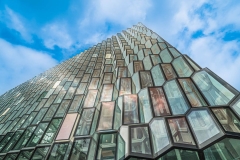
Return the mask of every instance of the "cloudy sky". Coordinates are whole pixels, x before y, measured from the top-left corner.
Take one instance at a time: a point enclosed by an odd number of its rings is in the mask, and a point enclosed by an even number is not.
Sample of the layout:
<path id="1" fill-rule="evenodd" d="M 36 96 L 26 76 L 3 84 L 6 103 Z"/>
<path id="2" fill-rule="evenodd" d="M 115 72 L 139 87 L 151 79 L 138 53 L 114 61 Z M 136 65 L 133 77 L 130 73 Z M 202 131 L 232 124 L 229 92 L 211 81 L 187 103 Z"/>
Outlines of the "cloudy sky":
<path id="1" fill-rule="evenodd" d="M 12 88 L 65 60 L 101 41 L 112 35 L 141 22 L 154 31 L 183 53 L 188 55 L 202 67 L 207 67 L 213 71 L 237 89 L 240 90 L 240 17 L 240 1 L 234 0 L 230 1 L 212 0 L 185 1 L 171 0 L 95 0 L 42 0 L 36 1 L 30 0 L 18 1 L 0 0 L 0 95 Z"/>

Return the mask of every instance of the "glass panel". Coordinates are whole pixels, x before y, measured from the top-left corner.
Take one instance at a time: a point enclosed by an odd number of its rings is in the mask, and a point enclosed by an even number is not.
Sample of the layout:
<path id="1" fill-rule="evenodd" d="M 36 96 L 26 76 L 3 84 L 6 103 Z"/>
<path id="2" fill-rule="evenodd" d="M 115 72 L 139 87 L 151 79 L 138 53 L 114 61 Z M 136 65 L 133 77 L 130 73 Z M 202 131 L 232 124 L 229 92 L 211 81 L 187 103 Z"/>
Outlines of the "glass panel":
<path id="1" fill-rule="evenodd" d="M 192 107 L 207 106 L 207 105 L 202 97 L 195 86 L 194 86 L 193 82 L 189 79 L 179 79 L 179 81 L 183 90 L 187 96 L 188 99 L 192 106 Z"/>
<path id="2" fill-rule="evenodd" d="M 85 99 L 84 106 L 82 107 L 94 107 L 96 96 L 97 98 L 97 94 L 98 90 L 89 90 L 86 98 Z"/>
<path id="3" fill-rule="evenodd" d="M 119 96 L 126 94 L 131 94 L 131 87 L 132 89 L 131 84 L 132 83 L 131 78 L 121 78 L 120 81 L 121 79 L 120 84 L 121 84 L 119 92 Z"/>
<path id="4" fill-rule="evenodd" d="M 104 77 L 102 84 L 107 84 L 112 83 L 112 75 L 114 74 L 110 73 L 106 73 L 105 72 Z"/>
<path id="5" fill-rule="evenodd" d="M 236 132 L 240 133 L 240 123 L 239 121 L 229 108 L 212 108 L 212 110 L 215 115 L 225 130 L 231 132 Z"/>
<path id="6" fill-rule="evenodd" d="M 165 63 L 170 63 L 172 60 L 172 58 L 168 50 L 167 49 L 163 49 L 165 50 L 161 51 L 160 56 L 164 64 Z"/>
<path id="7" fill-rule="evenodd" d="M 237 103 L 236 101 L 232 107 L 238 115 L 240 118 L 240 98 L 238 101 L 237 99 Z"/>
<path id="8" fill-rule="evenodd" d="M 91 143 L 88 155 L 88 160 L 94 160 L 95 156 L 95 153 L 97 145 L 96 141 L 93 139 L 92 138 Z"/>
<path id="9" fill-rule="evenodd" d="M 75 94 L 84 94 L 88 83 L 80 83 L 79 88 L 78 86 L 77 90 Z"/>
<path id="10" fill-rule="evenodd" d="M 154 110 L 155 116 L 166 116 L 171 115 L 167 102 L 165 96 L 161 87 L 157 87 L 159 88 L 149 88 L 151 98 L 152 102 L 152 105 Z"/>
<path id="11" fill-rule="evenodd" d="M 189 59 L 188 56 L 184 55 L 184 56 L 189 63 L 194 69 L 196 71 L 197 71 L 201 69 L 193 62 L 191 62 L 193 61 Z"/>
<path id="12" fill-rule="evenodd" d="M 153 86 L 153 84 L 150 72 L 144 71 L 146 72 L 141 71 L 140 73 L 141 87 L 143 88 Z"/>
<path id="13" fill-rule="evenodd" d="M 137 95 L 133 95 L 133 94 L 131 95 L 124 95 L 124 109 L 123 122 L 124 124 L 139 123 L 138 108 Z"/>
<path id="14" fill-rule="evenodd" d="M 21 151 L 17 159 L 18 160 L 29 160 L 33 152 L 33 150 L 24 150 L 26 151 Z"/>
<path id="15" fill-rule="evenodd" d="M 180 54 L 175 48 L 168 48 L 172 54 L 175 59 L 177 57 L 181 55 Z"/>
<path id="16" fill-rule="evenodd" d="M 65 160 L 65 156 L 67 156 L 66 153 L 68 147 L 68 143 L 60 143 L 58 144 L 54 144 L 53 148 L 50 153 L 50 156 L 47 158 L 50 160 Z"/>
<path id="17" fill-rule="evenodd" d="M 150 55 L 151 57 L 152 63 L 153 61 L 153 66 L 158 65 L 156 64 L 162 63 L 160 58 L 159 55 Z"/>
<path id="18" fill-rule="evenodd" d="M 95 109 L 94 108 L 92 109 L 83 109 L 82 114 L 80 118 L 79 124 L 78 124 L 75 135 L 78 136 L 83 135 L 87 135 L 89 134 L 91 125 L 94 112 Z"/>
<path id="19" fill-rule="evenodd" d="M 48 125 L 48 123 L 40 123 L 34 132 L 27 144 L 26 147 L 35 147 L 39 142 L 46 129 Z"/>
<path id="20" fill-rule="evenodd" d="M 186 102 L 180 90 L 177 85 L 175 80 L 168 82 L 164 85 L 164 89 L 166 93 L 169 104 L 172 110 L 172 112 L 174 115 L 179 114 L 183 114 L 190 108 Z"/>
<path id="21" fill-rule="evenodd" d="M 43 121 L 50 121 L 57 110 L 57 109 L 59 105 L 58 104 L 54 104 L 50 106 L 49 109 L 43 119 Z"/>
<path id="22" fill-rule="evenodd" d="M 229 103 L 231 99 L 233 99 L 235 95 L 233 93 L 220 83 L 219 84 L 218 80 L 213 77 L 205 71 L 203 71 L 196 73 L 193 77 L 194 82 L 195 82 L 199 88 L 211 105 L 225 105 Z"/>
<path id="23" fill-rule="evenodd" d="M 101 101 L 111 101 L 112 99 L 113 89 L 113 85 L 111 84 L 107 84 L 109 85 L 104 85 L 103 88 L 101 96 Z"/>
<path id="24" fill-rule="evenodd" d="M 3 148 L 8 142 L 11 138 L 14 133 L 10 132 L 8 133 L 4 136 L 3 140 L 0 141 L 0 150 L 3 149 Z"/>
<path id="25" fill-rule="evenodd" d="M 69 138 L 72 131 L 73 126 L 75 122 L 76 118 L 78 114 L 76 113 L 74 114 L 67 114 L 61 127 L 57 137 L 56 140 L 66 139 L 70 139 Z"/>
<path id="26" fill-rule="evenodd" d="M 76 89 L 76 87 L 70 87 L 68 90 L 68 91 L 64 99 L 72 99 Z"/>
<path id="27" fill-rule="evenodd" d="M 81 82 L 88 82 L 90 77 L 90 74 L 84 74 L 84 75 Z"/>
<path id="28" fill-rule="evenodd" d="M 38 124 L 42 119 L 46 112 L 47 112 L 48 108 L 42 108 L 38 113 L 36 117 L 34 119 L 31 124 L 34 125 L 34 124 Z"/>
<path id="29" fill-rule="evenodd" d="M 176 59 L 172 62 L 173 66 L 178 74 L 180 78 L 181 77 L 187 77 L 191 76 L 191 75 L 193 72 L 191 69 L 183 59 L 184 58 L 180 57 Z"/>
<path id="30" fill-rule="evenodd" d="M 87 160 L 87 155 L 90 143 L 90 138 L 85 138 L 87 139 L 78 139 L 74 141 L 73 147 L 72 151 L 70 155 L 70 160 Z"/>
<path id="31" fill-rule="evenodd" d="M 103 130 L 112 129 L 113 125 L 113 116 L 115 104 L 115 102 L 102 102 L 101 112 L 99 121 L 98 130 Z"/>
<path id="32" fill-rule="evenodd" d="M 97 89 L 98 88 L 99 78 L 92 78 L 91 82 L 88 89 Z"/>
<path id="33" fill-rule="evenodd" d="M 67 110 L 71 100 L 63 100 L 63 101 L 57 111 L 54 117 L 63 117 L 65 114 Z"/>
<path id="34" fill-rule="evenodd" d="M 150 140 L 149 138 L 148 127 L 137 127 L 135 128 L 131 128 L 131 152 L 136 153 L 147 154 L 151 154 Z"/>
<path id="35" fill-rule="evenodd" d="M 64 97 L 66 93 L 66 92 L 67 91 L 63 90 L 61 91 L 60 91 L 57 97 L 54 102 L 55 103 L 61 103 L 61 102 Z"/>
<path id="36" fill-rule="evenodd" d="M 118 138 L 118 145 L 117 150 L 118 148 L 117 153 L 117 159 L 120 160 L 124 159 L 125 157 L 125 144 L 124 140 L 119 133 Z"/>
<path id="37" fill-rule="evenodd" d="M 150 70 L 152 67 L 153 66 L 151 60 L 150 56 L 148 56 L 144 58 L 143 61 L 144 66 L 145 70 Z"/>
<path id="38" fill-rule="evenodd" d="M 240 140 L 238 139 L 224 138 L 226 139 L 221 140 L 220 142 L 216 143 L 210 147 L 204 150 L 204 155 L 206 160 L 238 160 L 240 156 L 240 151 L 239 153 L 240 147 Z"/>
<path id="39" fill-rule="evenodd" d="M 24 131 L 25 130 L 17 130 L 15 133 L 4 147 L 3 148 L 1 144 L 1 150 L 2 148 L 1 153 L 5 153 L 11 150 L 17 142 L 21 136 Z M 3 144 L 5 143 L 0 143 Z"/>
<path id="40" fill-rule="evenodd" d="M 79 108 L 82 108 L 82 105 L 81 104 L 83 99 L 83 95 L 77 95 L 75 96 L 74 97 L 74 98 L 68 112 L 78 112 Z"/>
<path id="41" fill-rule="evenodd" d="M 168 80 L 173 79 L 177 77 L 171 65 L 172 64 L 161 64 L 162 68 L 167 79 Z"/>
<path id="42" fill-rule="evenodd" d="M 165 81 L 164 74 L 163 76 L 162 70 L 161 70 L 159 65 L 156 66 L 151 69 L 151 73 L 154 81 L 155 86 L 161 86 Z"/>
<path id="43" fill-rule="evenodd" d="M 48 151 L 50 147 L 41 147 L 37 148 L 33 154 L 32 158 L 30 159 L 33 160 L 42 160 L 46 158 Z"/>
<path id="44" fill-rule="evenodd" d="M 21 128 L 25 128 L 30 125 L 33 120 L 35 117 L 37 113 L 38 112 L 32 112 L 24 123 L 21 127 Z"/>
<path id="45" fill-rule="evenodd" d="M 127 77 L 127 68 L 125 67 L 119 67 L 118 70 L 118 78 L 123 77 Z"/>
<path id="46" fill-rule="evenodd" d="M 14 150 L 18 150 L 23 148 L 26 144 L 30 138 L 36 127 L 37 126 L 32 126 L 34 127 L 28 127 L 25 131 L 21 137 L 18 141 L 17 144 L 15 144 Z"/>
<path id="47" fill-rule="evenodd" d="M 177 149 L 173 149 L 173 150 L 169 152 L 163 156 L 158 159 L 159 160 L 187 160 L 185 159 L 194 160 L 199 160 L 198 153 L 195 151 L 185 150 Z"/>
<path id="48" fill-rule="evenodd" d="M 188 119 L 192 128 L 193 128 L 194 133 L 196 136 L 198 143 L 201 144 L 218 134 L 221 132 L 215 123 L 212 118 L 206 110 L 200 110 L 198 111 L 193 111 L 188 115 Z"/>
<path id="49" fill-rule="evenodd" d="M 4 159 L 5 160 L 16 160 L 16 158 L 18 154 L 19 153 L 10 153 L 6 155 Z"/>
<path id="50" fill-rule="evenodd" d="M 142 90 L 138 93 L 139 101 L 140 117 L 141 123 L 148 123 L 152 118 L 153 117 L 152 112 L 149 101 L 148 90 L 147 88 L 146 88 Z"/>
<path id="51" fill-rule="evenodd" d="M 167 129 L 165 124 L 164 119 L 154 119 L 150 124 L 151 133 L 152 139 L 153 144 L 154 154 L 156 154 L 162 150 L 170 144 L 170 141 L 168 136 Z"/>
<path id="52" fill-rule="evenodd" d="M 99 77 L 100 76 L 100 72 L 102 71 L 99 70 L 94 70 L 92 77 Z"/>
<path id="53" fill-rule="evenodd" d="M 98 149 L 97 160 L 104 160 L 115 159 L 116 151 L 116 144 L 117 134 L 115 133 L 113 134 L 101 134 L 100 136 L 99 145 Z"/>
<path id="54" fill-rule="evenodd" d="M 141 61 L 134 61 L 134 73 L 140 71 L 140 70 L 144 70 L 143 65 Z"/>
<path id="55" fill-rule="evenodd" d="M 47 129 L 44 135 L 42 141 L 41 139 L 41 143 L 46 143 L 44 144 L 48 143 L 52 143 L 52 142 L 55 137 L 55 135 L 56 135 L 61 123 L 62 119 L 53 119 Z"/>
<path id="56" fill-rule="evenodd" d="M 172 137 L 175 143 L 180 143 L 192 145 L 195 145 L 195 143 L 192 137 L 191 133 L 187 124 L 185 118 L 170 118 L 172 119 L 168 119 L 168 123 L 170 127 Z"/>

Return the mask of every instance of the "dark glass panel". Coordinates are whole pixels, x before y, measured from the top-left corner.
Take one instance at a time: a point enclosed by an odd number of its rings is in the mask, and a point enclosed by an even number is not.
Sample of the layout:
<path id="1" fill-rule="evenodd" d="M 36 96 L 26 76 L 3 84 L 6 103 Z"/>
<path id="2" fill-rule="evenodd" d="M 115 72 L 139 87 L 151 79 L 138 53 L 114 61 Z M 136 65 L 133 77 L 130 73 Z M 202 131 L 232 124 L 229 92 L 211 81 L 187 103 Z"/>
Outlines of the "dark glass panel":
<path id="1" fill-rule="evenodd" d="M 70 160 L 87 160 L 87 155 L 89 148 L 90 142 L 90 138 L 86 138 L 84 139 L 79 139 L 75 140 L 73 146 L 70 156 Z"/>
<path id="2" fill-rule="evenodd" d="M 186 159 L 193 160 L 199 160 L 198 153 L 196 151 L 184 150 L 178 149 L 174 149 L 164 155 L 157 160 L 188 160 Z"/>
<path id="3" fill-rule="evenodd" d="M 58 144 L 54 144 L 52 149 L 49 155 L 48 159 L 51 160 L 63 160 L 67 156 L 66 154 L 68 147 L 68 143 L 56 143 Z"/>
<path id="4" fill-rule="evenodd" d="M 42 160 L 46 158 L 48 151 L 50 147 L 48 146 L 44 147 L 35 148 L 37 149 L 35 150 L 31 159 L 32 160 Z"/>
<path id="5" fill-rule="evenodd" d="M 48 125 L 48 123 L 40 123 L 32 135 L 27 144 L 26 147 L 34 147 L 38 144 L 46 129 Z"/>

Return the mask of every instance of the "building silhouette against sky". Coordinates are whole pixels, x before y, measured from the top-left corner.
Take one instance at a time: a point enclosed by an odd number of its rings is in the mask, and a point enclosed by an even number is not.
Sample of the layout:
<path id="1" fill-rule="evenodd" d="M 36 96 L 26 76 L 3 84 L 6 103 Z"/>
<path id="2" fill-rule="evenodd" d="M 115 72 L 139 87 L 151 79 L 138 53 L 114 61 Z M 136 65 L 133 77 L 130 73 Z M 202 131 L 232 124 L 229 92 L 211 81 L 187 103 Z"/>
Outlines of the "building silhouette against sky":
<path id="1" fill-rule="evenodd" d="M 103 160 L 124 159 L 139 160 L 146 159 L 169 160 L 205 160 L 227 160 L 240 159 L 240 99 L 239 92 L 207 68 L 203 69 L 187 56 L 181 53 L 158 35 L 140 23 L 121 32 L 47 71 L 14 88 L 0 96 L 0 160 L 28 159 L 39 160 L 45 159 L 56 160 L 68 159 L 75 160 Z"/>

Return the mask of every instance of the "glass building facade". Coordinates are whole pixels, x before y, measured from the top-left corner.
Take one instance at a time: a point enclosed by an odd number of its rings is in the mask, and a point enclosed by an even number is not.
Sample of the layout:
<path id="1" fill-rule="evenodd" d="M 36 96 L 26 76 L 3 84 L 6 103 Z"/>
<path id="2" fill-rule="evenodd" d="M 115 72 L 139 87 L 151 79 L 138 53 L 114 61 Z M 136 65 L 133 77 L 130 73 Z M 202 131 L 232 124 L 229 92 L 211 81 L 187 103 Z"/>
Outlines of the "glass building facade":
<path id="1" fill-rule="evenodd" d="M 186 55 L 181 53 L 162 38 L 144 25 L 140 23 L 107 39 L 70 59 L 14 88 L 0 96 L 0 160 L 41 160 L 45 159 L 54 160 L 120 160 L 124 159 L 137 160 L 153 159 L 160 160 L 240 160 L 240 97 L 239 92 L 207 68 L 202 68 Z"/>

